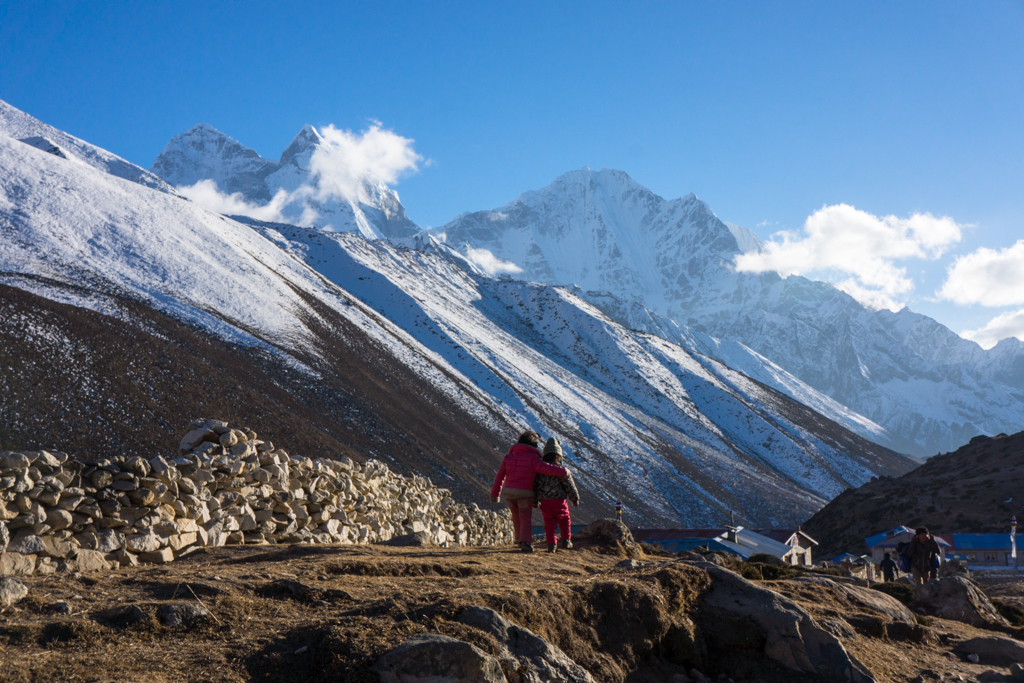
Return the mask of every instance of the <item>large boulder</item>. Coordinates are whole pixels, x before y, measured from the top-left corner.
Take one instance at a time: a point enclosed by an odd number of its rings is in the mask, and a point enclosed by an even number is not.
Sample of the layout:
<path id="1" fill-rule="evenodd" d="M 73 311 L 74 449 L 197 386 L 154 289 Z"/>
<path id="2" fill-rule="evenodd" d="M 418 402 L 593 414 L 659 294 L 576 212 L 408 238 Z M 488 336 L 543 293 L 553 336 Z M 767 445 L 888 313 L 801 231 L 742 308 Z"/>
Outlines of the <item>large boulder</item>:
<path id="1" fill-rule="evenodd" d="M 823 593 L 842 606 L 842 611 L 848 614 L 854 612 L 866 612 L 875 614 L 885 621 L 913 625 L 917 623 L 915 615 L 910 609 L 891 596 L 876 590 L 845 582 L 839 582 L 823 576 L 809 575 L 792 578 L 779 584 L 780 590 L 792 597 L 808 599 L 820 600 Z M 812 594 L 802 596 L 798 594 L 802 587 L 813 588 Z M 790 586 L 794 592 L 787 591 Z"/>
<path id="2" fill-rule="evenodd" d="M 424 547 L 433 545 L 431 537 L 429 533 L 424 531 L 419 531 L 394 537 L 382 543 L 382 545 L 401 547 Z"/>
<path id="3" fill-rule="evenodd" d="M 712 660 L 750 666 L 762 657 L 788 670 L 816 675 L 825 680 L 856 683 L 873 683 L 874 679 L 868 670 L 848 652 L 836 637 L 819 626 L 810 615 L 789 598 L 748 581 L 737 574 L 705 562 L 703 567 L 712 577 L 712 587 L 702 596 L 700 626 Z"/>
<path id="4" fill-rule="evenodd" d="M 619 550 L 624 550 L 630 555 L 641 555 L 642 551 L 634 539 L 631 532 L 627 526 L 619 520 L 611 519 L 598 519 L 573 536 L 573 542 L 581 547 L 605 548 Z"/>
<path id="5" fill-rule="evenodd" d="M 108 561 L 106 559 L 106 554 L 100 551 L 85 549 L 79 549 L 69 565 L 69 570 L 83 572 L 100 571 L 104 571 L 110 568 Z"/>
<path id="6" fill-rule="evenodd" d="M 557 647 L 529 630 L 514 624 L 495 611 L 481 606 L 473 606 L 463 610 L 457 621 L 490 634 L 504 646 L 506 657 L 513 660 L 511 668 L 519 672 L 523 683 L 540 683 L 550 681 L 569 683 L 594 683 L 592 676 Z"/>
<path id="7" fill-rule="evenodd" d="M 25 533 L 20 532 L 8 544 L 7 551 L 13 553 L 18 553 L 23 555 L 40 554 L 47 554 L 47 547 L 42 538 L 30 532 Z"/>
<path id="8" fill-rule="evenodd" d="M 984 627 L 993 625 L 1008 626 L 1008 622 L 998 612 L 978 586 L 962 575 L 956 575 L 945 578 L 927 582 L 915 589 L 912 602 L 909 606 L 912 610 L 921 614 L 963 622 L 978 627 Z"/>
<path id="9" fill-rule="evenodd" d="M 979 659 L 979 663 L 984 665 L 1007 666 L 1018 663 L 1024 663 L 1024 643 L 1008 637 L 991 636 L 974 638 L 961 642 L 955 647 L 954 652 L 965 657 L 972 654 L 977 655 Z"/>
<path id="10" fill-rule="evenodd" d="M 768 553 L 755 553 L 746 560 L 751 563 L 757 563 L 766 564 L 774 566 L 786 566 L 790 563 L 785 562 L 781 557 Z"/>
<path id="11" fill-rule="evenodd" d="M 943 563 L 939 570 L 939 576 L 942 578 L 953 575 L 962 575 L 968 578 L 971 578 L 971 573 L 966 563 L 961 560 L 950 560 Z"/>
<path id="12" fill-rule="evenodd" d="M 28 575 L 32 575 L 35 570 L 38 558 L 34 555 L 24 555 L 20 553 L 12 552 L 0 552 L 0 576 Z"/>
<path id="13" fill-rule="evenodd" d="M 207 620 L 211 616 L 204 606 L 192 603 L 171 603 L 160 605 L 157 610 L 157 617 L 163 625 L 171 628 L 190 627 Z"/>
<path id="14" fill-rule="evenodd" d="M 194 429 L 187 433 L 182 439 L 179 445 L 180 452 L 188 452 L 205 440 L 215 437 L 215 432 L 205 426 Z"/>
<path id="15" fill-rule="evenodd" d="M 5 451 L 0 453 L 0 470 L 24 470 L 28 469 L 31 463 L 30 459 L 24 454 L 13 452 Z"/>
<path id="16" fill-rule="evenodd" d="M 4 607 L 8 607 L 18 602 L 28 594 L 28 589 L 24 584 L 17 580 L 12 578 L 0 577 L 0 606 Z"/>
<path id="17" fill-rule="evenodd" d="M 386 653 L 374 664 L 373 669 L 380 677 L 381 683 L 507 683 L 498 660 L 470 644 L 443 635 L 429 634 L 414 636 L 396 648 Z"/>

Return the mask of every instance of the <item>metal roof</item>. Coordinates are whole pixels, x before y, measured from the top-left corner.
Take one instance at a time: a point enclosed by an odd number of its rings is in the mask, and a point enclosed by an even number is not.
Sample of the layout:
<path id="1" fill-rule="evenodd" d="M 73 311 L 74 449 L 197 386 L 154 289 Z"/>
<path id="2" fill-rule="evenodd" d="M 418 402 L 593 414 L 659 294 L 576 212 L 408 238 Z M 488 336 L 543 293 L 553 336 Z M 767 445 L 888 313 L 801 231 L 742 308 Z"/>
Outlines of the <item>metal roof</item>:
<path id="1" fill-rule="evenodd" d="M 830 562 L 841 563 L 848 561 L 852 562 L 857 561 L 863 561 L 866 559 L 864 557 L 856 555 L 849 553 L 845 553 L 841 555 L 831 559 Z"/>
<path id="2" fill-rule="evenodd" d="M 868 547 L 878 547 L 885 539 L 905 533 L 913 533 L 913 530 L 903 525 L 887 530 L 866 538 L 865 540 Z"/>
<path id="3" fill-rule="evenodd" d="M 644 542 L 680 541 L 694 539 L 712 539 L 726 533 L 727 529 L 723 528 L 712 529 L 704 528 L 702 529 L 633 529 L 632 533 L 635 540 Z"/>
<path id="4" fill-rule="evenodd" d="M 1011 550 L 1010 534 L 1008 533 L 986 533 L 982 534 L 962 533 L 956 533 L 952 534 L 954 543 L 954 547 L 958 550 Z"/>
<path id="5" fill-rule="evenodd" d="M 796 534 L 796 531 L 791 529 L 754 529 L 755 532 L 778 542 L 783 543 L 788 545 L 789 540 Z"/>
<path id="6" fill-rule="evenodd" d="M 769 553 L 781 558 L 794 549 L 792 547 L 740 526 L 736 531 L 737 542 L 729 541 L 727 535 L 729 530 L 725 528 L 711 529 L 637 529 L 632 531 L 634 538 L 638 541 L 657 543 L 681 542 L 699 540 L 705 544 L 718 543 L 722 548 L 741 556 L 744 560 L 756 553 Z"/>
<path id="7" fill-rule="evenodd" d="M 738 529 L 737 534 L 737 542 L 729 541 L 724 535 L 716 538 L 717 541 L 745 559 L 755 554 L 762 553 L 768 553 L 780 558 L 792 551 L 792 547 L 747 529 Z"/>
<path id="8" fill-rule="evenodd" d="M 869 544 L 869 547 L 876 548 L 894 548 L 901 542 L 909 542 L 914 536 L 912 529 L 907 532 L 891 537 L 872 545 Z M 952 544 L 947 541 L 939 535 L 932 535 L 936 542 L 941 547 L 952 547 Z"/>
<path id="9" fill-rule="evenodd" d="M 788 545 L 793 536 L 798 534 L 815 545 L 819 544 L 805 532 L 799 529 L 781 529 L 767 528 L 765 529 L 752 529 L 757 533 L 777 541 Z"/>

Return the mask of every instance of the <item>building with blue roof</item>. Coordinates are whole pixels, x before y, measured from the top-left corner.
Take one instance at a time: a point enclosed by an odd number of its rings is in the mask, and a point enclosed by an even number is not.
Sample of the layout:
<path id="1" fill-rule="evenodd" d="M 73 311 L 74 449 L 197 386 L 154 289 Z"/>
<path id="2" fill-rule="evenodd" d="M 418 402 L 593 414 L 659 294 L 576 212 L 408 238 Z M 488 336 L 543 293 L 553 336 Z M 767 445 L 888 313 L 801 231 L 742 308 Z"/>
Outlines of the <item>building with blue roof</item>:
<path id="1" fill-rule="evenodd" d="M 1002 533 L 957 533 L 933 534 L 944 561 L 955 560 L 963 561 L 971 568 L 979 569 L 1013 567 L 1018 566 L 1017 561 L 1013 556 L 1011 538 L 1008 532 Z M 913 530 L 904 526 L 900 526 L 874 535 L 865 539 L 871 553 L 872 562 L 880 563 L 887 551 L 894 557 L 899 543 L 908 543 L 914 534 Z M 1019 562 L 1020 567 L 1024 567 L 1024 562 Z"/>
<path id="2" fill-rule="evenodd" d="M 913 534 L 913 530 L 905 526 L 900 525 L 894 528 L 879 533 L 865 539 L 868 548 L 874 548 L 886 540 L 895 536 L 900 536 L 907 533 Z"/>
<path id="3" fill-rule="evenodd" d="M 1010 567 L 1017 567 L 1017 559 L 1012 557 L 1012 544 L 1009 532 L 1002 533 L 956 533 L 945 535 L 952 537 L 952 549 L 948 554 L 949 559 L 963 560 L 969 567 L 985 568 Z"/>

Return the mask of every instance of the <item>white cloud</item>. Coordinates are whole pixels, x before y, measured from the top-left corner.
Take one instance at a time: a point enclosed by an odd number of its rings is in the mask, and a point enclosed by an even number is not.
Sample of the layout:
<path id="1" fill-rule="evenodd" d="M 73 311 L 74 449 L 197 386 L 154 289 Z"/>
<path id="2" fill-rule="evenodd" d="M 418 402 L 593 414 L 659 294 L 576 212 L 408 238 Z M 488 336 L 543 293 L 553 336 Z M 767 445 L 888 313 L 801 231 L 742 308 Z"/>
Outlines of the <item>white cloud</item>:
<path id="1" fill-rule="evenodd" d="M 847 279 L 832 283 L 835 287 L 848 294 L 863 305 L 874 310 L 886 309 L 896 312 L 903 308 L 903 304 L 894 298 L 887 292 L 862 286 L 856 278 L 847 278 Z"/>
<path id="2" fill-rule="evenodd" d="M 467 246 L 465 254 L 466 259 L 486 273 L 488 275 L 493 277 L 499 274 L 516 274 L 522 272 L 522 268 L 511 262 L 503 260 L 497 257 L 490 251 L 486 249 L 479 249 Z"/>
<path id="3" fill-rule="evenodd" d="M 777 233 L 758 251 L 737 255 L 734 260 L 738 271 L 745 272 L 775 271 L 784 277 L 815 272 L 831 272 L 849 276 L 835 284 L 867 306 L 897 310 L 903 306 L 895 297 L 913 290 L 913 281 L 906 275 L 906 269 L 895 265 L 894 261 L 912 258 L 937 259 L 949 246 L 961 240 L 961 227 L 949 217 L 937 218 L 929 214 L 916 213 L 907 218 L 892 216 L 878 217 L 845 204 L 824 207 L 807 218 L 802 234 L 785 231 Z"/>
<path id="4" fill-rule="evenodd" d="M 176 188 L 180 194 L 204 208 L 225 215 L 241 215 L 269 222 L 287 222 L 296 223 L 296 219 L 287 217 L 281 212 L 286 205 L 308 193 L 303 188 L 291 193 L 282 189 L 277 192 L 268 204 L 260 205 L 247 201 L 241 193 L 228 194 L 220 191 L 215 181 L 207 179 L 190 186 L 180 186 Z M 307 222 L 298 222 L 299 225 L 310 225 L 317 218 L 316 214 L 306 207 L 300 219 Z"/>
<path id="5" fill-rule="evenodd" d="M 947 278 L 937 295 L 941 298 L 960 304 L 979 304 L 992 307 L 1019 305 L 1024 304 L 1024 240 L 1020 240 L 1010 247 L 1000 250 L 981 248 L 957 259 L 947 272 Z"/>
<path id="6" fill-rule="evenodd" d="M 412 147 L 414 141 L 382 128 L 380 122 L 374 122 L 368 129 L 358 134 L 329 125 L 319 130 L 323 140 L 310 157 L 310 169 L 317 185 L 316 194 L 319 199 L 335 197 L 358 202 L 363 179 L 368 176 L 374 177 L 389 185 L 393 184 L 404 175 L 418 170 L 418 164 L 424 160 Z"/>
<path id="7" fill-rule="evenodd" d="M 376 203 L 377 197 L 365 197 L 365 178 L 375 178 L 390 186 L 406 173 L 415 172 L 423 158 L 411 148 L 414 141 L 384 129 L 379 122 L 374 122 L 368 129 L 360 133 L 338 129 L 331 124 L 318 131 L 322 140 L 313 151 L 308 160 L 309 178 L 290 191 L 280 188 L 268 204 L 261 205 L 250 202 L 240 193 L 228 194 L 221 191 L 213 180 L 202 180 L 194 185 L 177 188 L 180 193 L 203 207 L 222 214 L 248 216 L 259 220 L 282 222 L 303 226 L 313 226 L 321 217 L 314 206 L 326 200 L 339 199 L 354 204 L 359 202 Z"/>
<path id="8" fill-rule="evenodd" d="M 1011 312 L 999 315 L 991 320 L 983 327 L 977 330 L 971 330 L 963 331 L 960 336 L 974 341 L 986 349 L 991 348 L 1002 340 L 1013 336 L 1024 341 L 1024 308 L 1015 312 Z"/>

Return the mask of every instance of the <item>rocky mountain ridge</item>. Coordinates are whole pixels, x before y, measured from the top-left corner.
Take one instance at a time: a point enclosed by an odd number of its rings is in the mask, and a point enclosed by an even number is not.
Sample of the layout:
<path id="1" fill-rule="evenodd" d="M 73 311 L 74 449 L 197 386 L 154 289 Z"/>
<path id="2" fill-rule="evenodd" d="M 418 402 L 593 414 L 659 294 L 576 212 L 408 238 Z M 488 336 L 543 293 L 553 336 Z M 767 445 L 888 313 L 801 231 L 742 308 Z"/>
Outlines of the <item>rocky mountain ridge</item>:
<path id="1" fill-rule="evenodd" d="M 169 141 L 151 167 L 153 173 L 176 187 L 194 185 L 201 181 L 213 181 L 221 192 L 240 195 L 243 199 L 258 205 L 267 205 L 281 192 L 285 198 L 279 211 L 294 223 L 306 225 L 314 224 L 334 230 L 355 232 L 371 239 L 410 237 L 420 230 L 408 218 L 397 194 L 378 179 L 368 176 L 362 178 L 354 197 L 340 196 L 319 191 L 317 174 L 311 167 L 311 157 L 325 142 L 314 126 L 306 125 L 282 153 L 279 161 L 269 160 L 207 124 L 199 124 Z"/>
<path id="2" fill-rule="evenodd" d="M 674 341 L 703 334 L 717 341 L 703 350 L 725 364 L 743 363 L 744 370 L 770 386 L 821 411 L 877 443 L 920 457 L 957 447 L 976 434 L 1014 431 L 1023 426 L 1018 406 L 1024 399 L 1024 343 L 1011 338 L 987 351 L 930 319 L 905 309 L 897 313 L 870 310 L 830 284 L 799 277 L 737 273 L 732 262 L 737 254 L 761 248 L 760 240 L 747 229 L 720 220 L 708 206 L 693 195 L 667 201 L 619 171 L 584 169 L 562 175 L 543 189 L 527 192 L 499 209 L 466 213 L 432 232 L 458 253 L 481 248 L 523 269 L 515 278 L 570 287 L 624 325 Z M 307 126 L 275 163 L 209 127 L 201 125 L 171 140 L 152 170 L 178 186 L 207 179 L 265 205 L 277 189 L 292 191 L 309 181 L 308 155 L 319 143 L 317 130 Z M 333 228 L 412 245 L 422 241 L 394 193 L 381 183 L 368 183 L 359 204 L 338 209 L 345 217 L 331 223 L 319 204 L 315 208 Z"/>
<path id="3" fill-rule="evenodd" d="M 584 169 L 562 175 L 542 190 L 526 192 L 501 208 L 464 214 L 439 229 L 452 249 L 481 248 L 524 269 L 516 278 L 578 287 L 599 307 L 611 295 L 628 306 L 639 305 L 664 318 L 717 339 L 741 343 L 811 387 L 884 428 L 877 440 L 898 450 L 924 456 L 956 447 L 977 434 L 1015 431 L 1024 425 L 1019 407 L 1024 399 L 1024 343 L 1010 338 L 987 352 L 932 320 L 905 309 L 897 313 L 870 310 L 830 284 L 791 275 L 739 273 L 733 265 L 734 256 L 761 246 L 753 233 L 721 221 L 707 205 L 692 195 L 670 201 L 655 195 L 621 171 Z M 676 334 L 660 321 L 622 315 L 622 305 L 603 309 L 624 323 L 670 339 Z"/>

